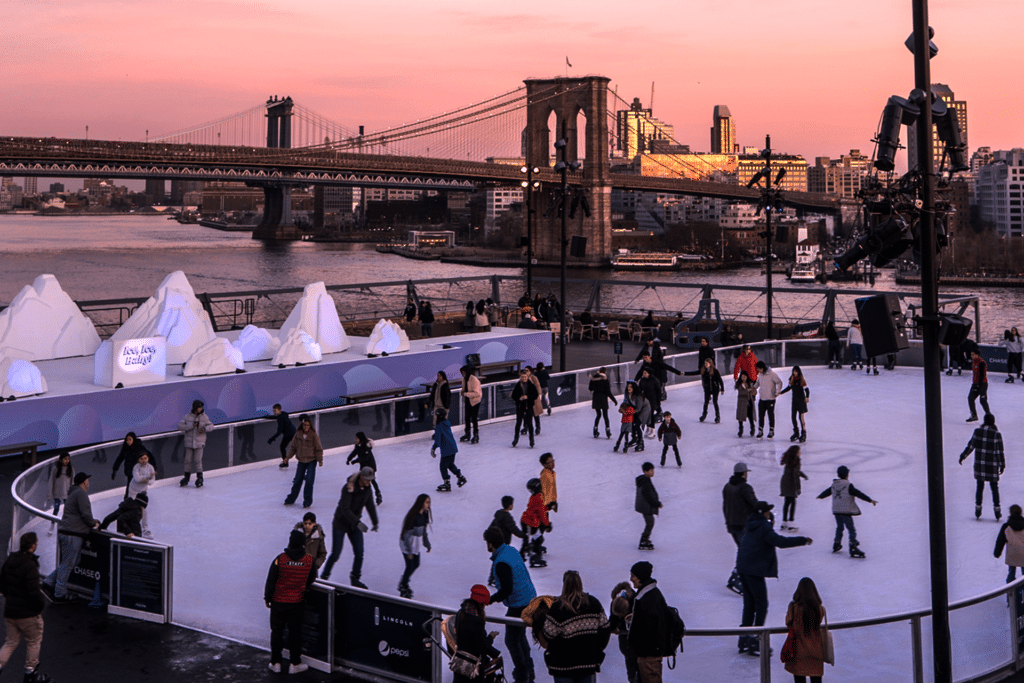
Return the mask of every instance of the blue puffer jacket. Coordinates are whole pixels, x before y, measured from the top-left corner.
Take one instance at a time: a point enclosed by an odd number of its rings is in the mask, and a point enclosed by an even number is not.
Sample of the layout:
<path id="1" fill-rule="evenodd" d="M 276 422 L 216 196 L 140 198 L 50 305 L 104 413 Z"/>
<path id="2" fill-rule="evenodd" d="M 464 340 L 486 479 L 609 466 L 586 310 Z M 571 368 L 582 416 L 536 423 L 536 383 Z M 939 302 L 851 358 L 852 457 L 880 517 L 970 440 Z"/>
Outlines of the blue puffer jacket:
<path id="1" fill-rule="evenodd" d="M 440 450 L 441 457 L 456 455 L 458 451 L 457 443 L 452 432 L 451 423 L 446 419 L 435 425 L 433 441 L 433 448 Z"/>
<path id="2" fill-rule="evenodd" d="M 754 512 L 749 515 L 738 550 L 736 565 L 737 571 L 741 574 L 764 577 L 778 577 L 778 569 L 776 548 L 787 548 L 806 545 L 810 539 L 801 536 L 785 537 L 775 533 L 770 521 L 760 513 Z"/>

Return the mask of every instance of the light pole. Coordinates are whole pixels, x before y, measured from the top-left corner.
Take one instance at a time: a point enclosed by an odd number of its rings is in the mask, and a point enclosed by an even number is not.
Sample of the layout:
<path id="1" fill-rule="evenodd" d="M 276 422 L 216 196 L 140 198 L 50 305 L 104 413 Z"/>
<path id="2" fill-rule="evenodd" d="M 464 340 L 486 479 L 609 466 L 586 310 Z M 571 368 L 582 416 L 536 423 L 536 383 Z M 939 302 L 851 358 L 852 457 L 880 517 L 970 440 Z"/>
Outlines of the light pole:
<path id="1" fill-rule="evenodd" d="M 569 188 L 567 175 L 569 170 L 578 170 L 581 166 L 579 161 L 568 162 L 568 132 L 567 121 L 563 119 L 562 124 L 562 137 L 554 143 L 554 147 L 560 154 L 560 160 L 553 169 L 561 174 L 561 183 L 557 205 L 560 218 L 560 364 L 559 371 L 565 371 L 566 359 L 566 342 L 568 335 L 566 328 L 566 313 L 567 251 L 568 244 L 567 235 L 567 223 L 569 216 Z"/>
<path id="2" fill-rule="evenodd" d="M 781 212 L 783 206 L 781 190 L 777 187 L 785 174 L 785 168 L 781 169 L 773 182 L 772 173 L 771 158 L 772 152 L 771 148 L 770 135 L 766 135 L 765 149 L 760 153 L 765 159 L 766 163 L 762 170 L 755 174 L 748 183 L 747 188 L 749 189 L 759 184 L 761 179 L 765 179 L 765 186 L 761 190 L 761 195 L 755 215 L 759 215 L 763 209 L 766 213 L 766 229 L 761 235 L 766 239 L 766 339 L 771 341 L 773 333 L 772 304 L 773 293 L 772 286 L 772 225 L 771 218 L 773 210 Z"/>
<path id="3" fill-rule="evenodd" d="M 539 168 L 527 164 L 522 165 L 520 172 L 526 175 L 526 179 L 520 183 L 524 191 L 527 216 L 527 248 L 526 257 L 527 261 L 526 272 L 526 293 L 532 300 L 532 266 L 533 262 L 532 241 L 533 219 L 534 211 L 532 201 L 533 190 L 540 188 L 540 181 L 533 180 L 533 175 L 539 172 Z"/>

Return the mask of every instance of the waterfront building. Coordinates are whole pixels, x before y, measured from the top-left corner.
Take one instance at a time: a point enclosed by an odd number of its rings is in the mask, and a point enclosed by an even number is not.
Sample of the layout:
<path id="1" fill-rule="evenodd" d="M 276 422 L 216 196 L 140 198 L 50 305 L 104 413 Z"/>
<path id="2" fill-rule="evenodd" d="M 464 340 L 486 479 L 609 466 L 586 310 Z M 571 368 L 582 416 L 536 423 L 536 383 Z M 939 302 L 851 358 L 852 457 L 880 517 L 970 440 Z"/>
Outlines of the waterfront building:
<path id="1" fill-rule="evenodd" d="M 38 177 L 32 176 L 24 177 L 24 194 L 27 196 L 34 196 L 38 194 Z"/>
<path id="2" fill-rule="evenodd" d="M 805 159 L 800 155 L 777 154 L 773 153 L 771 161 L 773 179 L 784 168 L 786 172 L 778 186 L 783 190 L 803 192 L 807 192 L 808 165 Z M 742 154 L 738 156 L 737 167 L 738 184 L 745 186 L 765 165 L 765 159 L 758 154 Z"/>
<path id="3" fill-rule="evenodd" d="M 674 141 L 674 127 L 653 117 L 651 108 L 642 108 L 639 98 L 635 98 L 629 110 L 621 110 L 616 112 L 617 149 L 621 151 L 622 156 L 631 159 L 637 155 L 650 151 L 650 143 L 655 140 Z"/>
<path id="4" fill-rule="evenodd" d="M 1024 184 L 1024 148 L 1013 149 L 993 152 L 991 162 L 979 168 L 975 191 L 976 200 L 981 220 L 991 224 L 1000 237 L 1024 237 L 1024 227 L 1022 191 Z"/>
<path id="5" fill-rule="evenodd" d="M 485 190 L 485 205 L 484 228 L 485 237 L 491 235 L 498 227 L 497 221 L 500 216 L 511 209 L 513 205 L 519 205 L 523 204 L 524 194 L 522 188 L 496 187 Z"/>
<path id="6" fill-rule="evenodd" d="M 57 182 L 55 183 L 51 183 L 49 187 L 49 194 L 57 194 L 65 192 L 65 187 L 63 183 Z"/>
<path id="7" fill-rule="evenodd" d="M 313 206 L 313 227 L 337 230 L 351 230 L 359 224 L 358 217 L 361 213 L 361 207 L 363 195 L 362 187 L 324 186 L 319 185 L 314 187 Z"/>
<path id="8" fill-rule="evenodd" d="M 956 100 L 954 92 L 946 84 L 933 83 L 931 87 L 933 93 L 944 101 L 949 109 L 956 113 L 964 145 L 968 145 L 968 126 L 967 105 L 966 101 Z M 917 168 L 918 142 L 917 126 L 909 126 L 907 136 L 907 149 L 908 167 L 911 171 Z M 939 138 L 934 123 L 932 132 L 934 168 L 937 172 L 943 160 L 945 150 L 943 142 Z M 948 170 L 949 164 L 948 159 L 944 167 Z"/>
<path id="9" fill-rule="evenodd" d="M 736 124 L 727 105 L 715 105 L 713 112 L 713 125 L 711 129 L 711 154 L 733 154 L 738 152 L 737 133 Z"/>
<path id="10" fill-rule="evenodd" d="M 177 206 L 197 206 L 201 203 L 203 190 L 205 185 L 205 181 L 185 180 L 179 180 L 175 179 L 171 181 L 171 191 L 170 204 Z"/>
<path id="11" fill-rule="evenodd" d="M 685 178 L 695 180 L 703 180 L 720 179 L 720 182 L 735 182 L 738 163 L 736 154 L 668 153 L 647 153 L 635 156 L 629 167 L 629 171 L 638 175 L 671 178 Z"/>
<path id="12" fill-rule="evenodd" d="M 201 216 L 205 219 L 216 219 L 222 214 L 234 212 L 251 213 L 262 213 L 264 202 L 264 193 L 262 188 L 256 187 L 249 187 L 239 182 L 210 182 L 203 187 L 201 202 Z"/>
<path id="13" fill-rule="evenodd" d="M 870 158 L 863 154 L 857 149 L 852 149 L 848 155 L 843 155 L 837 160 L 826 157 L 816 157 L 814 166 L 807 169 L 807 192 L 822 193 L 838 195 L 843 198 L 855 198 L 872 170 Z"/>
<path id="14" fill-rule="evenodd" d="M 163 179 L 147 178 L 145 181 L 145 196 L 149 204 L 164 204 L 165 198 L 166 181 Z"/>

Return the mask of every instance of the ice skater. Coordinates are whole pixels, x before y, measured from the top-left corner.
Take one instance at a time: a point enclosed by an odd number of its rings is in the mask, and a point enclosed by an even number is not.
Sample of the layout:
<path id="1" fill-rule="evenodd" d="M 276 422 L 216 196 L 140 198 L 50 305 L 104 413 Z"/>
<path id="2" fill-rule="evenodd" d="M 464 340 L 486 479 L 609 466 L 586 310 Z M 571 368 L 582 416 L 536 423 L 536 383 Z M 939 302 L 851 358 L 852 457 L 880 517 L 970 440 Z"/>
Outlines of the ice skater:
<path id="1" fill-rule="evenodd" d="M 146 494 L 148 502 L 148 489 L 150 485 L 157 477 L 157 472 L 149 461 L 149 454 L 144 452 L 140 456 L 133 470 L 133 474 L 128 486 L 128 498 L 136 498 L 141 494 Z M 148 539 L 153 537 L 148 525 L 148 519 L 147 506 L 143 506 L 141 521 L 142 536 Z"/>
<path id="2" fill-rule="evenodd" d="M 178 429 L 184 436 L 184 476 L 178 484 L 182 487 L 188 486 L 192 472 L 196 474 L 195 488 L 203 487 L 203 473 L 202 460 L 207 438 L 207 432 L 213 427 L 213 423 L 205 413 L 204 401 L 196 399 L 193 403 L 192 410 L 182 418 L 178 425 Z"/>
<path id="3" fill-rule="evenodd" d="M 50 478 L 48 492 L 53 504 L 53 516 L 59 516 L 61 507 L 67 498 L 75 473 L 70 461 L 70 454 L 62 451 L 54 467 Z M 56 522 L 52 522 L 47 535 L 53 535 Z M 116 474 L 117 463 L 115 463 L 112 479 Z"/>
<path id="4" fill-rule="evenodd" d="M 543 362 L 538 362 L 533 373 L 540 383 L 542 407 L 546 410 L 549 417 L 552 413 L 549 393 L 549 389 L 550 375 L 549 371 L 545 366 Z"/>
<path id="5" fill-rule="evenodd" d="M 985 415 L 983 425 L 975 429 L 971 439 L 959 458 L 960 466 L 973 450 L 975 454 L 974 467 L 974 475 L 976 480 L 975 517 L 980 520 L 982 512 L 982 501 L 985 482 L 989 483 L 991 489 L 994 512 L 996 520 L 1001 519 L 1000 497 L 998 486 L 999 478 L 1005 468 L 1004 450 L 1002 437 L 996 426 L 994 414 L 989 413 Z"/>
<path id="6" fill-rule="evenodd" d="M 749 345 L 743 344 L 741 350 L 734 366 L 734 381 L 739 379 L 740 373 L 745 371 L 751 382 L 756 382 L 758 378 L 758 372 L 757 365 L 758 361 L 757 357 L 750 348 Z"/>
<path id="7" fill-rule="evenodd" d="M 606 367 L 602 367 L 592 375 L 588 387 L 592 395 L 591 405 L 596 414 L 593 429 L 593 438 L 599 438 L 599 423 L 603 416 L 606 436 L 609 440 L 612 435 L 608 413 L 609 408 L 608 401 L 618 405 L 607 376 Z"/>
<path id="8" fill-rule="evenodd" d="M 510 396 L 516 407 L 516 422 L 512 447 L 517 447 L 521 430 L 524 429 L 529 436 L 529 443 L 531 448 L 535 446 L 533 408 L 535 402 L 539 397 L 539 393 L 536 387 L 529 379 L 529 372 L 525 369 L 520 372 L 520 378 L 514 387 Z"/>
<path id="9" fill-rule="evenodd" d="M 1024 518 L 1021 506 L 1015 504 L 1010 506 L 1008 521 L 1001 527 L 996 540 L 994 555 L 997 559 L 1002 553 L 1005 546 L 1006 552 L 1005 562 L 1008 566 L 1007 583 L 1013 582 L 1016 577 L 1016 567 L 1024 567 Z M 1021 574 L 1024 576 L 1024 569 Z"/>
<path id="10" fill-rule="evenodd" d="M 655 523 L 655 517 L 663 506 L 653 483 L 655 472 L 654 463 L 646 462 L 642 464 L 642 474 L 637 476 L 635 480 L 636 489 L 635 496 L 635 511 L 642 515 L 645 523 L 639 542 L 638 549 L 643 550 L 654 550 L 654 546 L 650 539 Z"/>
<path id="11" fill-rule="evenodd" d="M 666 411 L 663 416 L 663 420 L 657 431 L 657 437 L 659 442 L 663 442 L 660 465 L 664 467 L 669 447 L 673 449 L 677 466 L 681 467 L 681 460 L 678 447 L 677 442 L 682 436 L 680 427 L 674 420 L 670 411 Z"/>
<path id="12" fill-rule="evenodd" d="M 855 371 L 860 368 L 864 367 L 862 356 L 863 348 L 863 336 L 859 321 L 858 319 L 853 319 L 847 333 L 847 344 L 850 350 L 851 356 L 851 370 Z"/>
<path id="13" fill-rule="evenodd" d="M 801 478 L 807 480 L 808 476 L 800 470 L 801 460 L 801 450 L 799 446 L 793 445 L 788 448 L 782 456 L 780 464 L 784 469 L 780 482 L 780 496 L 784 497 L 783 510 L 783 519 L 780 530 L 795 531 L 799 529 L 792 524 L 795 520 L 796 499 L 801 494 Z"/>
<path id="14" fill-rule="evenodd" d="M 970 409 L 970 417 L 965 421 L 970 422 L 978 421 L 978 417 L 975 402 L 978 398 L 986 415 L 991 414 L 987 397 L 988 384 L 987 371 L 987 363 L 982 357 L 979 350 L 976 346 L 970 350 L 970 357 L 972 361 L 972 385 L 968 397 L 968 401 Z"/>
<path id="15" fill-rule="evenodd" d="M 346 484 L 342 487 L 341 496 L 332 521 L 332 549 L 324 566 L 321 578 L 327 580 L 335 563 L 340 557 L 343 547 L 344 539 L 347 535 L 353 548 L 353 563 L 350 578 L 352 586 L 364 589 L 368 587 L 360 581 L 364 547 L 364 534 L 368 527 L 360 520 L 364 507 L 373 523 L 372 531 L 378 531 L 379 523 L 376 508 L 373 501 L 371 483 L 376 474 L 370 467 L 365 467 L 347 478 Z"/>
<path id="16" fill-rule="evenodd" d="M 850 471 L 847 466 L 838 466 L 837 471 L 837 476 L 832 485 L 816 497 L 823 499 L 831 496 L 833 513 L 836 521 L 836 531 L 832 553 L 838 553 L 842 548 L 842 541 L 844 526 L 849 532 L 849 553 L 851 558 L 864 558 L 865 554 L 859 548 L 853 517 L 861 514 L 855 499 L 859 498 L 876 506 L 877 502 L 853 486 L 848 478 Z"/>
<path id="17" fill-rule="evenodd" d="M 282 469 L 287 469 L 288 465 L 287 453 L 289 444 L 294 437 L 297 431 L 287 412 L 283 411 L 281 404 L 277 403 L 272 406 L 273 415 L 267 418 L 276 420 L 277 429 L 273 435 L 268 439 L 267 443 L 272 444 L 280 436 L 281 442 L 279 447 L 282 461 L 278 467 Z"/>
<path id="18" fill-rule="evenodd" d="M 617 452 L 620 446 L 624 441 L 623 449 L 623 453 L 627 453 L 628 449 L 632 442 L 633 427 L 633 423 L 635 416 L 635 407 L 629 399 L 628 386 L 627 384 L 627 391 L 622 402 L 618 407 L 618 411 L 621 415 L 620 432 L 616 443 L 613 447 L 613 452 Z"/>
<path id="19" fill-rule="evenodd" d="M 738 437 L 742 438 L 744 430 L 744 423 L 749 421 L 750 427 L 750 436 L 753 437 L 755 433 L 755 408 L 756 388 L 746 371 L 741 370 L 735 384 L 737 396 L 736 418 L 739 424 Z"/>
<path id="20" fill-rule="evenodd" d="M 532 418 L 534 425 L 534 435 L 539 436 L 541 432 L 541 422 L 540 418 L 544 411 L 543 405 L 541 397 L 543 392 L 543 389 L 539 378 L 535 375 L 533 367 L 528 365 L 524 369 L 527 373 L 529 381 L 535 388 L 537 396 L 532 405 Z M 524 435 L 528 432 L 524 428 L 519 435 Z"/>
<path id="21" fill-rule="evenodd" d="M 783 383 L 776 373 L 766 365 L 765 361 L 758 361 L 756 365 L 758 375 L 755 385 L 759 393 L 758 408 L 758 431 L 757 438 L 762 438 L 764 431 L 765 417 L 767 413 L 769 425 L 769 432 L 767 438 L 774 438 L 775 414 L 776 400 L 782 389 Z"/>
<path id="22" fill-rule="evenodd" d="M 837 330 L 833 321 L 829 321 L 826 325 L 825 330 L 825 335 L 828 342 L 828 369 L 842 369 L 842 344 Z"/>
<path id="23" fill-rule="evenodd" d="M 700 370 L 701 381 L 704 394 L 703 412 L 699 419 L 700 422 L 704 422 L 708 414 L 708 408 L 709 402 L 713 402 L 716 424 L 720 423 L 720 414 L 718 402 L 719 395 L 724 395 L 724 384 L 718 370 L 715 366 L 714 359 L 709 357 L 705 359 Z"/>
<path id="24" fill-rule="evenodd" d="M 648 423 L 652 414 L 651 404 L 646 399 L 635 382 L 628 382 L 623 400 L 627 397 L 633 405 L 635 410 L 632 422 L 632 444 L 635 452 L 642 452 L 644 448 L 644 428 Z"/>
<path id="25" fill-rule="evenodd" d="M 463 379 L 463 391 L 462 391 L 465 432 L 459 442 L 479 443 L 479 413 L 482 396 L 482 388 L 480 380 L 476 376 L 476 370 L 474 366 L 466 365 L 460 369 Z"/>
<path id="26" fill-rule="evenodd" d="M 529 567 L 534 568 L 546 567 L 547 563 L 542 556 L 546 550 L 543 545 L 544 532 L 552 529 L 543 499 L 541 482 L 539 478 L 532 478 L 527 483 L 527 489 L 531 494 L 528 504 L 520 519 L 526 537 L 520 553 L 524 558 L 529 553 Z"/>
<path id="27" fill-rule="evenodd" d="M 374 442 L 364 432 L 360 431 L 355 434 L 355 443 L 352 451 L 346 459 L 346 465 L 357 464 L 360 469 L 363 467 L 369 467 L 376 473 L 378 468 L 373 451 Z M 375 502 L 378 507 L 383 503 L 382 494 L 378 483 L 375 477 L 372 483 L 375 493 Z"/>
<path id="28" fill-rule="evenodd" d="M 420 565 L 420 547 L 425 548 L 428 554 L 431 550 L 431 546 L 427 530 L 432 520 L 430 509 L 431 501 L 428 494 L 420 494 L 404 517 L 400 534 L 400 547 L 405 563 L 405 570 L 398 585 L 398 590 L 401 597 L 409 599 L 413 598 L 413 592 L 410 586 L 410 580 L 412 575 Z"/>
<path id="29" fill-rule="evenodd" d="M 1016 327 L 1012 327 L 1011 329 L 1004 332 L 1004 339 L 1000 341 L 1000 345 L 1007 349 L 1007 376 L 1006 383 L 1013 383 L 1015 375 L 1018 379 L 1021 378 L 1022 366 L 1022 356 L 1024 356 L 1024 343 Z"/>
<path id="30" fill-rule="evenodd" d="M 128 432 L 125 436 L 119 453 L 112 467 L 111 480 L 115 480 L 117 475 L 118 468 L 123 466 L 123 471 L 127 480 L 125 492 L 125 497 L 129 497 L 128 490 L 132 477 L 132 471 L 139 457 L 143 453 L 149 453 L 137 436 L 134 432 Z"/>
<path id="31" fill-rule="evenodd" d="M 467 483 L 467 479 L 455 465 L 455 457 L 458 452 L 458 446 L 451 429 L 451 425 L 447 418 L 447 414 L 444 409 L 440 408 L 436 410 L 433 443 L 431 450 L 431 457 L 437 457 L 437 449 L 441 449 L 441 457 L 439 465 L 443 483 L 437 487 L 437 491 L 444 492 L 451 492 L 451 487 L 449 471 L 457 476 L 457 484 L 460 488 Z"/>
<path id="32" fill-rule="evenodd" d="M 301 428 L 291 441 L 286 456 L 286 462 L 294 455 L 297 461 L 297 466 L 291 489 L 284 502 L 285 506 L 295 504 L 301 489 L 303 492 L 303 507 L 308 508 L 312 506 L 315 481 L 317 468 L 323 466 L 323 449 L 319 436 L 313 427 L 311 418 L 307 417 L 302 422 Z"/>
<path id="33" fill-rule="evenodd" d="M 800 366 L 793 366 L 792 371 L 787 384 L 778 395 L 792 392 L 791 416 L 793 428 L 792 442 L 798 441 L 802 443 L 806 441 L 806 426 L 805 417 L 808 407 L 810 392 Z"/>
<path id="34" fill-rule="evenodd" d="M 542 492 L 543 500 L 546 510 L 550 512 L 558 512 L 557 474 L 555 471 L 555 458 L 551 452 L 540 455 L 539 461 L 542 466 L 539 476 L 542 486 Z"/>

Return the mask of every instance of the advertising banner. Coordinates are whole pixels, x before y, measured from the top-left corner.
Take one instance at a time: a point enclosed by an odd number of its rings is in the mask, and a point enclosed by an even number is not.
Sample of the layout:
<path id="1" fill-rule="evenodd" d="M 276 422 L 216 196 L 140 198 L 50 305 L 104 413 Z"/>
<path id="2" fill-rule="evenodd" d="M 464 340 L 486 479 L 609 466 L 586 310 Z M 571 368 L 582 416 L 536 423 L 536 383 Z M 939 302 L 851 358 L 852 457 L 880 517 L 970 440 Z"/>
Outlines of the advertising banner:
<path id="1" fill-rule="evenodd" d="M 352 666 L 377 670 L 417 681 L 432 681 L 432 651 L 424 646 L 425 633 L 422 625 L 432 618 L 431 611 L 380 600 L 367 596 L 338 591 L 335 595 L 335 619 L 336 627 L 334 648 L 335 664 L 342 666 Z"/>
<path id="2" fill-rule="evenodd" d="M 576 382 L 577 378 L 574 372 L 566 375 L 551 378 L 549 382 L 549 400 L 552 407 L 562 406 L 575 404 L 577 399 Z"/>
<path id="3" fill-rule="evenodd" d="M 165 553 L 167 549 L 159 546 L 148 547 L 122 543 L 114 538 L 113 543 L 114 551 L 112 593 L 110 603 L 111 608 L 120 608 L 130 611 L 134 617 L 139 612 L 160 617 L 154 621 L 164 621 L 167 601 L 165 593 L 167 584 Z"/>

